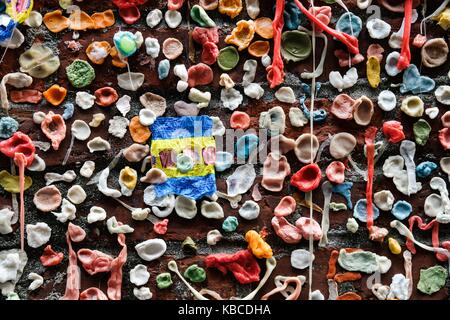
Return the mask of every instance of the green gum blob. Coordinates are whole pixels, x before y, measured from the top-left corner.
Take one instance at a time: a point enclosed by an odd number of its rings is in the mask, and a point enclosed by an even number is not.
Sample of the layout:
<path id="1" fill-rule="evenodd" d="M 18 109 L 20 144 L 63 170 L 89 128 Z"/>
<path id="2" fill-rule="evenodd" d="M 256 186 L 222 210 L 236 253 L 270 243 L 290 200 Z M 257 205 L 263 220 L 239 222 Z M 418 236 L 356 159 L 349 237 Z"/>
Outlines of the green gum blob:
<path id="1" fill-rule="evenodd" d="M 169 287 L 173 284 L 171 277 L 171 274 L 166 272 L 167 273 L 162 273 L 157 275 L 156 279 L 157 287 L 160 289 L 165 289 Z"/>
<path id="2" fill-rule="evenodd" d="M 304 32 L 295 30 L 293 31 L 287 31 L 282 34 L 281 47 L 281 52 L 283 57 L 287 62 L 291 61 L 296 62 L 301 61 L 307 59 L 310 55 L 312 51 L 312 47 L 311 40 L 308 34 Z"/>
<path id="3" fill-rule="evenodd" d="M 423 293 L 430 295 L 438 291 L 445 286 L 446 279 L 448 275 L 447 271 L 443 266 L 438 265 L 425 269 L 420 269 L 420 279 L 416 288 Z"/>
<path id="4" fill-rule="evenodd" d="M 210 18 L 206 12 L 202 7 L 198 5 L 194 5 L 191 9 L 190 14 L 191 18 L 198 24 L 202 27 L 215 27 L 216 25 L 214 21 Z"/>
<path id="5" fill-rule="evenodd" d="M 232 46 L 228 46 L 224 48 L 223 48 L 219 51 L 219 55 L 217 61 L 217 62 L 219 66 L 223 71 L 227 71 L 231 70 L 236 67 L 239 61 L 239 54 L 236 48 Z"/>
<path id="6" fill-rule="evenodd" d="M 429 137 L 429 135 L 431 131 L 431 127 L 427 121 L 423 119 L 419 119 L 413 126 L 413 130 L 415 138 L 416 143 L 420 145 L 425 145 Z"/>
<path id="7" fill-rule="evenodd" d="M 206 273 L 204 269 L 200 267 L 196 264 L 193 264 L 186 269 L 184 273 L 184 277 L 188 278 L 191 282 L 196 282 L 194 283 L 202 282 L 206 280 Z"/>
<path id="8" fill-rule="evenodd" d="M 76 88 L 82 88 L 90 85 L 95 78 L 95 72 L 92 66 L 86 61 L 77 59 L 73 63 L 66 67 L 66 73 L 68 78 L 72 85 Z"/>

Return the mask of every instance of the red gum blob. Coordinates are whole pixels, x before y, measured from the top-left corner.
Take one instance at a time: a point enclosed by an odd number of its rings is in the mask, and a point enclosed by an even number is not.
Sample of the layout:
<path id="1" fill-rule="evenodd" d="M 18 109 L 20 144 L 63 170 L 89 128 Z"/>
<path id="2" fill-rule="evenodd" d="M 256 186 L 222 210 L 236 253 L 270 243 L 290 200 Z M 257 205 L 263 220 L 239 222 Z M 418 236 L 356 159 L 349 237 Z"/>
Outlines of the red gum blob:
<path id="1" fill-rule="evenodd" d="M 129 6 L 131 7 L 124 8 L 120 8 L 119 10 L 119 14 L 124 21 L 124 22 L 128 24 L 132 24 L 136 22 L 140 18 L 141 14 L 137 6 Z"/>
<path id="2" fill-rule="evenodd" d="M 340 67 L 346 67 L 350 66 L 350 62 L 351 62 L 352 66 L 360 63 L 364 60 L 364 56 L 360 54 L 354 55 L 356 56 L 351 57 L 351 61 L 350 61 L 349 60 L 349 53 L 341 49 L 339 49 L 334 51 L 334 55 L 338 58 Z"/>
<path id="3" fill-rule="evenodd" d="M 203 46 L 203 48 L 201 56 L 201 62 L 210 65 L 214 64 L 217 60 L 217 58 L 219 54 L 219 50 L 216 44 L 212 42 L 205 42 Z"/>
<path id="4" fill-rule="evenodd" d="M 309 192 L 315 189 L 319 186 L 321 179 L 321 170 L 317 164 L 313 163 L 314 164 L 309 164 L 303 167 L 292 176 L 291 181 L 291 185 L 295 186 L 301 191 L 305 192 Z"/>
<path id="5" fill-rule="evenodd" d="M 325 25 L 329 25 L 331 17 L 332 13 L 331 11 L 331 7 L 327 6 L 323 6 L 319 7 L 315 6 L 316 7 L 311 7 L 307 10 Z M 320 27 L 316 27 L 316 31 L 321 32 L 323 31 Z"/>
<path id="6" fill-rule="evenodd" d="M 110 300 L 121 300 L 121 291 L 122 287 L 123 275 L 122 266 L 126 263 L 127 259 L 127 247 L 125 241 L 125 234 L 118 234 L 118 242 L 122 249 L 117 257 L 112 261 L 111 266 L 112 266 L 111 271 L 110 277 L 107 283 L 108 287 L 107 290 L 107 294 Z"/>
<path id="7" fill-rule="evenodd" d="M 381 63 L 383 56 L 384 51 L 385 51 L 381 45 L 377 44 L 372 44 L 368 47 L 367 52 L 367 57 L 371 57 L 372 56 L 376 57 L 379 62 Z"/>
<path id="8" fill-rule="evenodd" d="M 287 216 L 291 214 L 295 211 L 297 204 L 295 199 L 291 196 L 284 196 L 280 201 L 274 210 L 274 215 L 278 217 Z"/>
<path id="9" fill-rule="evenodd" d="M 413 0 L 404 0 L 404 27 L 402 43 L 401 51 L 400 56 L 398 60 L 397 67 L 398 70 L 403 70 L 407 68 L 410 64 L 411 56 L 409 41 L 410 39 L 411 27 Z"/>
<path id="10" fill-rule="evenodd" d="M 270 88 L 274 88 L 281 84 L 284 80 L 284 65 L 283 60 L 281 56 L 281 35 L 284 25 L 284 16 L 285 0 L 276 0 L 276 6 L 275 15 L 272 23 L 274 36 L 274 46 L 273 53 L 272 64 L 266 68 L 267 74 L 267 79 L 270 84 Z"/>
<path id="11" fill-rule="evenodd" d="M 397 143 L 405 139 L 405 135 L 403 131 L 403 127 L 401 123 L 397 121 L 393 120 L 392 121 L 388 121 L 383 123 L 383 131 L 384 135 L 388 137 L 390 143 Z"/>
<path id="12" fill-rule="evenodd" d="M 112 265 L 113 258 L 101 252 L 96 250 L 84 249 L 80 249 L 77 253 L 78 258 L 82 265 L 85 270 L 91 275 L 102 272 L 108 272 L 112 269 L 111 263 Z"/>
<path id="13" fill-rule="evenodd" d="M 10 98 L 12 102 L 17 103 L 28 103 L 35 104 L 39 103 L 42 99 L 42 94 L 40 91 L 31 89 L 25 89 L 23 90 L 12 90 L 10 93 Z"/>
<path id="14" fill-rule="evenodd" d="M 445 150 L 449 150 L 450 148 L 450 132 L 449 128 L 444 128 L 439 131 L 439 140 L 441 144 Z"/>
<path id="15" fill-rule="evenodd" d="M 63 253 L 59 252 L 55 252 L 52 248 L 51 245 L 47 245 L 45 248 L 43 253 L 40 258 L 42 265 L 46 267 L 55 266 L 61 263 L 64 257 Z"/>
<path id="16" fill-rule="evenodd" d="M 250 124 L 250 118 L 248 114 L 244 112 L 236 111 L 234 111 L 230 119 L 230 124 L 231 128 L 236 129 L 242 129 L 244 130 L 248 128 Z"/>
<path id="17" fill-rule="evenodd" d="M 263 177 L 261 182 L 261 186 L 270 191 L 275 192 L 280 192 L 283 188 L 284 180 L 288 174 L 289 175 L 291 171 L 290 166 L 285 156 L 279 156 L 269 153 L 269 154 L 264 162 L 263 171 Z"/>
<path id="18" fill-rule="evenodd" d="M 68 227 L 68 231 L 71 241 L 76 242 L 80 242 L 84 240 L 86 236 L 86 232 L 80 227 L 76 225 L 69 222 Z"/>
<path id="19" fill-rule="evenodd" d="M 432 244 L 434 248 L 439 248 L 439 223 L 434 219 L 427 224 L 423 222 L 422 218 L 416 215 L 412 216 L 408 219 L 409 225 L 409 229 L 412 233 L 416 222 L 419 229 L 425 231 L 432 229 Z M 406 246 L 412 254 L 416 254 L 416 249 L 414 244 L 411 240 L 407 238 L 406 241 Z M 440 253 L 436 253 L 436 258 L 440 261 L 447 261 L 446 255 Z M 443 242 L 442 246 L 447 249 L 449 248 L 449 242 Z"/>
<path id="20" fill-rule="evenodd" d="M 203 45 L 207 42 L 212 42 L 217 44 L 219 41 L 218 29 L 217 27 L 211 28 L 195 27 L 193 31 L 192 32 L 192 37 L 194 41 L 202 45 Z"/>
<path id="21" fill-rule="evenodd" d="M 347 120 L 351 120 L 353 117 L 353 107 L 355 100 L 346 94 L 337 95 L 332 104 L 330 112 L 335 116 L 340 119 Z"/>
<path id="22" fill-rule="evenodd" d="M 216 159 L 216 151 L 215 147 L 210 147 L 207 147 L 202 150 L 202 154 L 204 163 L 208 165 L 212 165 L 215 163 Z"/>
<path id="23" fill-rule="evenodd" d="M 295 223 L 295 226 L 299 229 L 302 235 L 305 239 L 309 239 L 312 234 L 313 240 L 320 240 L 323 234 L 320 225 L 313 219 L 308 218 L 304 217 L 300 217 Z"/>
<path id="24" fill-rule="evenodd" d="M 128 8 L 134 6 L 145 4 L 148 1 L 146 0 L 113 0 L 112 2 L 119 8 Z"/>
<path id="25" fill-rule="evenodd" d="M 237 281 L 241 284 L 246 284 L 259 281 L 260 277 L 259 275 L 261 270 L 259 266 L 257 261 L 250 250 L 242 250 L 232 254 L 227 254 L 223 253 L 208 255 L 204 260 L 205 265 L 209 268 L 214 267 L 220 270 L 224 275 L 228 271 L 232 272 Z"/>
<path id="26" fill-rule="evenodd" d="M 111 105 L 117 101 L 119 97 L 117 92 L 114 88 L 108 87 L 104 87 L 95 91 L 94 94 L 96 98 L 95 102 L 100 106 L 105 107 L 107 107 Z"/>
<path id="27" fill-rule="evenodd" d="M 207 85 L 211 83 L 213 79 L 213 74 L 212 70 L 208 65 L 201 63 L 198 64 L 193 66 L 191 66 L 188 70 L 188 83 L 190 87 L 195 87 L 199 85 Z"/>
<path id="28" fill-rule="evenodd" d="M 345 178 L 345 165 L 340 161 L 332 161 L 328 166 L 326 170 L 326 175 L 329 181 L 336 184 L 340 184 L 344 182 Z"/>
<path id="29" fill-rule="evenodd" d="M 423 35 L 419 34 L 417 34 L 414 39 L 412 45 L 418 48 L 422 48 L 422 47 L 425 43 L 427 41 L 427 37 Z"/>
<path id="30" fill-rule="evenodd" d="M 54 114 L 51 110 L 45 117 L 41 124 L 41 129 L 47 138 L 51 140 L 53 149 L 58 150 L 61 142 L 65 139 L 66 133 L 66 127 L 65 122 L 62 116 L 58 114 Z"/>
<path id="31" fill-rule="evenodd" d="M 326 25 L 319 19 L 306 9 L 302 3 L 298 0 L 294 0 L 294 2 L 299 8 L 302 13 L 307 17 L 309 21 L 315 25 L 317 29 L 324 31 L 330 35 L 334 37 L 345 45 L 346 45 L 350 53 L 355 55 L 359 53 L 359 47 L 357 38 L 346 33 L 337 31 L 331 28 Z M 405 0 L 408 1 L 413 1 L 411 0 Z"/>
<path id="32" fill-rule="evenodd" d="M 31 165 L 34 159 L 35 151 L 35 147 L 32 141 L 29 136 L 19 131 L 17 131 L 8 139 L 0 142 L 0 151 L 8 157 L 14 158 L 16 153 L 22 153 L 25 157 L 26 162 L 26 166 Z"/>
<path id="33" fill-rule="evenodd" d="M 162 235 L 166 234 L 168 228 L 168 224 L 169 220 L 167 219 L 165 219 L 161 221 L 154 224 L 153 228 L 154 232 L 160 235 Z"/>
<path id="34" fill-rule="evenodd" d="M 295 226 L 291 224 L 283 217 L 280 217 L 276 216 L 272 218 L 271 222 L 272 226 L 274 229 L 276 234 L 286 243 L 291 244 L 295 244 L 300 242 L 302 238 L 302 235 L 299 229 Z"/>
<path id="35" fill-rule="evenodd" d="M 177 10 L 181 8 L 184 2 L 184 0 L 168 0 L 168 9 L 171 10 Z"/>
<path id="36" fill-rule="evenodd" d="M 95 287 L 91 287 L 87 289 L 80 293 L 79 299 L 82 300 L 108 300 L 107 296 L 99 289 Z"/>
<path id="37" fill-rule="evenodd" d="M 366 189 L 367 211 L 367 228 L 372 235 L 373 221 L 373 187 L 374 165 L 374 159 L 375 149 L 374 142 L 377 131 L 377 127 L 368 127 L 365 132 L 365 141 L 367 153 L 367 172 L 368 170 Z"/>

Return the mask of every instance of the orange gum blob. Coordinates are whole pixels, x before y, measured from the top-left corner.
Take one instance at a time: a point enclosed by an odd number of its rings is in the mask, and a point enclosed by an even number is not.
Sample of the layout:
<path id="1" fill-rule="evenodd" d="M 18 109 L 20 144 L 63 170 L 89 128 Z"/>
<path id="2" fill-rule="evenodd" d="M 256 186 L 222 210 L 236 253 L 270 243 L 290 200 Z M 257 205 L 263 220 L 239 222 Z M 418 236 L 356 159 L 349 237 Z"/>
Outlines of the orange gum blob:
<path id="1" fill-rule="evenodd" d="M 129 126 L 130 134 L 134 142 L 139 143 L 145 143 L 150 137 L 151 133 L 148 127 L 141 125 L 139 120 L 139 116 L 136 116 L 131 119 Z"/>
<path id="2" fill-rule="evenodd" d="M 248 50 L 249 54 L 255 57 L 262 57 L 268 54 L 270 49 L 270 45 L 268 41 L 263 41 L 259 40 L 252 43 L 248 48 Z"/>
<path id="3" fill-rule="evenodd" d="M 55 106 L 59 106 L 64 100 L 67 94 L 67 89 L 56 84 L 54 84 L 48 89 L 44 92 L 43 91 L 43 95 L 47 101 L 51 104 Z"/>
<path id="4" fill-rule="evenodd" d="M 55 10 L 44 15 L 43 20 L 43 22 L 45 25 L 51 32 L 56 33 L 60 32 L 66 29 L 70 26 L 70 22 L 68 18 L 64 17 L 61 10 Z"/>

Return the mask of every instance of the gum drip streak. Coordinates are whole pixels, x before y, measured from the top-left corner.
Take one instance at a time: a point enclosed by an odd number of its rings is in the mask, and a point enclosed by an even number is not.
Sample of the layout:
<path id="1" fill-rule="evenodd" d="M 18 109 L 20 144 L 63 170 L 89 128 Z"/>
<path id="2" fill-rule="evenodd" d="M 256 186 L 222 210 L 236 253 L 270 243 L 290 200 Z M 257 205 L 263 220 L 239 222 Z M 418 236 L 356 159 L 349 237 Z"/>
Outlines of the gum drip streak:
<path id="1" fill-rule="evenodd" d="M 273 21 L 274 37 L 274 50 L 272 64 L 266 69 L 267 73 L 267 78 L 270 84 L 270 88 L 275 88 L 283 82 L 284 76 L 284 66 L 280 51 L 281 41 L 281 34 L 284 24 L 283 14 L 285 5 L 285 0 L 277 0 L 275 16 Z M 295 3 L 306 17 L 308 18 L 313 26 L 313 31 L 316 26 L 346 45 L 350 53 L 355 55 L 359 53 L 358 39 L 352 35 L 337 31 L 326 25 L 315 16 L 315 14 L 311 14 L 298 0 L 294 0 Z M 312 0 L 311 2 L 312 7 L 314 7 Z M 341 6 L 344 4 L 338 2 Z"/>
<path id="2" fill-rule="evenodd" d="M 312 45 L 313 75 L 311 85 L 311 92 L 310 115 L 310 120 L 309 118 L 310 126 L 310 141 L 311 159 L 311 163 L 314 163 L 314 155 L 312 151 L 314 146 L 313 136 L 314 132 L 314 121 L 313 117 L 316 89 L 316 57 L 315 59 L 316 51 L 316 26 L 313 22 L 312 27 Z M 308 288 L 308 298 L 311 299 L 312 287 L 312 279 L 313 259 L 309 259 L 308 278 L 309 287 Z M 309 207 L 310 210 L 309 215 L 310 221 L 313 221 L 313 193 L 312 189 L 309 193 L 309 199 L 311 204 Z M 314 253 L 313 240 L 313 233 L 311 233 L 309 237 L 309 251 L 312 258 Z M 315 14 L 314 0 L 311 0 L 311 6 Z"/>
<path id="3" fill-rule="evenodd" d="M 402 70 L 406 69 L 410 65 L 411 55 L 409 42 L 411 30 L 412 10 L 412 0 L 405 0 L 404 6 L 405 18 L 405 26 L 403 34 L 402 43 L 401 53 L 397 65 L 397 69 Z"/>
<path id="4" fill-rule="evenodd" d="M 374 141 L 377 130 L 377 127 L 369 127 L 365 133 L 365 141 L 367 148 L 367 169 L 368 171 L 366 188 L 367 210 L 367 228 L 369 231 L 369 233 L 372 233 L 373 223 L 373 202 L 372 195 L 373 187 L 374 165 L 374 156 L 375 150 Z"/>

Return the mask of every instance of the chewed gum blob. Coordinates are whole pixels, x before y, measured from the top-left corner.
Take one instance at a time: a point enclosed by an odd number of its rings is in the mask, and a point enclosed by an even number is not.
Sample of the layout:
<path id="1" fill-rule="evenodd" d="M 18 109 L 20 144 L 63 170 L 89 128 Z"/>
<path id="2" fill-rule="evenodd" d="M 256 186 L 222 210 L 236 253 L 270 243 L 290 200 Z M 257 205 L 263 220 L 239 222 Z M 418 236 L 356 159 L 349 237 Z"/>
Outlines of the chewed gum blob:
<path id="1" fill-rule="evenodd" d="M 236 25 L 236 26 L 232 31 L 231 35 L 228 35 L 225 39 L 226 44 L 233 44 L 237 46 L 239 51 L 246 49 L 250 44 L 254 36 L 255 32 L 255 23 L 251 20 L 245 21 L 247 20 L 240 20 Z"/>
<path id="2" fill-rule="evenodd" d="M 309 192 L 315 189 L 319 186 L 321 179 L 321 171 L 318 165 L 314 163 L 307 165 L 303 167 L 292 176 L 291 181 L 291 185 L 295 186 L 300 190 L 304 192 Z"/>
<path id="3" fill-rule="evenodd" d="M 53 149 L 58 151 L 60 143 L 64 140 L 66 134 L 66 127 L 65 122 L 61 115 L 55 114 L 51 111 L 50 110 L 41 123 L 41 129 L 46 136 L 51 140 Z"/>

